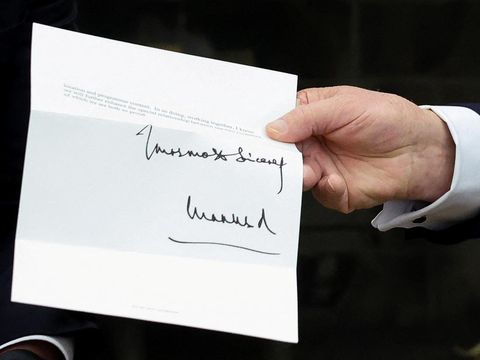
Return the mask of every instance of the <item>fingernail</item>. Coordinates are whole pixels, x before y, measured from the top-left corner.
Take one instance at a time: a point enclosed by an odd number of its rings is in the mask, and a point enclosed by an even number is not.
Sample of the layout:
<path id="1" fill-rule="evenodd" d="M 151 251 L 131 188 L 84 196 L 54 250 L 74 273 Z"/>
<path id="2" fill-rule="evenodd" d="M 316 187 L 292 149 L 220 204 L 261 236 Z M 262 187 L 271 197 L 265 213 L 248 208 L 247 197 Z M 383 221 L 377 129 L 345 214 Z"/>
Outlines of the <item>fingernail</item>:
<path id="1" fill-rule="evenodd" d="M 287 127 L 288 129 L 287 123 L 281 118 L 272 122 L 267 125 L 269 132 L 273 135 L 281 135 L 287 132 Z"/>

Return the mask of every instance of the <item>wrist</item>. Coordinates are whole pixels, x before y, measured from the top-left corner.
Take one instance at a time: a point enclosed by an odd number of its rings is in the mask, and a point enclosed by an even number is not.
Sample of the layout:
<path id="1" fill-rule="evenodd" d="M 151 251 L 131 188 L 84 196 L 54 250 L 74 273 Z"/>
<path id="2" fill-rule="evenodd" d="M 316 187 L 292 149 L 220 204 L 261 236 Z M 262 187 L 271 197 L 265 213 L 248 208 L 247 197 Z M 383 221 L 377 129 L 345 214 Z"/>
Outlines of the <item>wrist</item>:
<path id="1" fill-rule="evenodd" d="M 417 144 L 416 149 L 412 158 L 412 174 L 409 184 L 408 200 L 420 200 L 430 202 L 434 202 L 450 189 L 453 175 L 455 160 L 455 144 L 446 123 L 431 110 L 424 109 L 420 109 L 421 115 L 418 126 L 420 130 L 417 133 Z"/>

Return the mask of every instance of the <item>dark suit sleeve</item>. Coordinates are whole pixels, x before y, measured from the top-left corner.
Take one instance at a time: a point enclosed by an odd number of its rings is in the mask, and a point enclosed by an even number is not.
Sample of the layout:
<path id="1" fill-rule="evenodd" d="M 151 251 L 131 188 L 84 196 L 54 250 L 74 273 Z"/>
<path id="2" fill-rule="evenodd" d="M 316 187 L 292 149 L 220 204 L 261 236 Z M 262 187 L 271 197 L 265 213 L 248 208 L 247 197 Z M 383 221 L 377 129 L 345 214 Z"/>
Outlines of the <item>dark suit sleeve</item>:
<path id="1" fill-rule="evenodd" d="M 480 238 L 480 213 L 473 218 L 457 224 L 446 229 L 438 231 L 433 231 L 422 228 L 415 228 L 407 232 L 407 237 L 422 237 L 427 239 L 428 241 L 440 244 L 454 244 L 466 240 Z M 480 114 L 480 103 L 460 103 L 452 105 L 467 107 Z M 480 199 L 478 199 L 479 205 L 480 203 Z"/>
<path id="2" fill-rule="evenodd" d="M 466 107 L 471 109 L 479 114 L 480 114 L 480 103 L 459 103 L 454 105 Z"/>
<path id="3" fill-rule="evenodd" d="M 424 228 L 415 228 L 407 231 L 407 238 L 424 238 L 431 242 L 439 244 L 453 244 L 472 239 L 480 239 L 480 214 L 475 217 L 466 221 L 462 222 L 440 231 L 429 230 Z"/>

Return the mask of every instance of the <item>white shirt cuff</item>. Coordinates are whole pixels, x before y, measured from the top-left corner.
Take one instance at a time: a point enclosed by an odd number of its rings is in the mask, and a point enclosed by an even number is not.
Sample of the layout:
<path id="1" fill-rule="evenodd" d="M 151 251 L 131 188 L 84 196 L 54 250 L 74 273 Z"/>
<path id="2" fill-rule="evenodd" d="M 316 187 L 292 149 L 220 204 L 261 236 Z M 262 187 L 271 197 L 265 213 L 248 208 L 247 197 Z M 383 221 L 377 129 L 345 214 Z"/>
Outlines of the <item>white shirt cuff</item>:
<path id="1" fill-rule="evenodd" d="M 32 340 L 41 341 L 45 341 L 50 343 L 57 347 L 61 351 L 64 356 L 66 360 L 73 360 L 74 350 L 73 340 L 69 338 L 63 337 L 56 337 L 41 335 L 31 335 L 29 336 L 21 337 L 1 345 L 0 346 L 0 350 L 1 350 L 9 346 L 17 344 L 21 342 L 28 341 L 34 341 Z"/>
<path id="2" fill-rule="evenodd" d="M 454 173 L 450 190 L 434 202 L 426 206 L 424 202 L 403 200 L 389 201 L 384 204 L 383 209 L 372 221 L 372 225 L 382 231 L 389 230 L 396 227 L 410 228 L 419 226 L 434 230 L 446 228 L 456 223 L 474 217 L 480 210 L 480 115 L 469 108 L 449 106 L 422 106 L 422 108 L 432 110 L 447 124 L 456 146 Z"/>

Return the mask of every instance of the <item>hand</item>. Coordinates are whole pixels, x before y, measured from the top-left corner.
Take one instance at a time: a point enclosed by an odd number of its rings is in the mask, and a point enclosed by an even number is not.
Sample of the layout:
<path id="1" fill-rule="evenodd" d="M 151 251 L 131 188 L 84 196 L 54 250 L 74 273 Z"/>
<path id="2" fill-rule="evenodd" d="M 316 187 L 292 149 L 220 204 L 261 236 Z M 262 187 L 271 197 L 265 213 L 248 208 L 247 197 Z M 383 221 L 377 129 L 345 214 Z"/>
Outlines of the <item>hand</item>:
<path id="1" fill-rule="evenodd" d="M 306 89 L 298 93 L 299 106 L 279 119 L 267 125 L 267 133 L 273 139 L 285 142 L 296 143 L 304 158 L 304 190 L 312 189 L 316 199 L 325 206 L 347 213 L 357 209 L 372 207 L 393 199 L 407 199 L 433 202 L 450 189 L 455 157 L 455 146 L 447 126 L 436 114 L 429 110 L 422 109 L 404 98 L 395 95 L 346 86 Z"/>

